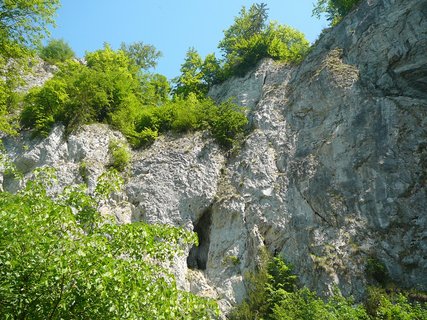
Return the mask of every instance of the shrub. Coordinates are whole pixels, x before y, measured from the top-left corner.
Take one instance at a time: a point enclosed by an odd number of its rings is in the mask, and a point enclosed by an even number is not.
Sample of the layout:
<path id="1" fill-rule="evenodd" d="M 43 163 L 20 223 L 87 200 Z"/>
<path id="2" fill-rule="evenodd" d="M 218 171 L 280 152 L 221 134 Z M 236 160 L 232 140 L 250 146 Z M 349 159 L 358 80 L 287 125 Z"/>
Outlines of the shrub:
<path id="1" fill-rule="evenodd" d="M 388 272 L 384 264 L 377 259 L 372 257 L 368 259 L 366 267 L 366 272 L 368 277 L 372 279 L 379 284 L 383 286 L 389 281 L 389 277 Z"/>
<path id="2" fill-rule="evenodd" d="M 81 177 L 85 184 L 89 183 L 88 182 L 88 167 L 87 162 L 83 161 L 81 161 L 79 165 L 79 173 Z"/>
<path id="3" fill-rule="evenodd" d="M 267 55 L 275 60 L 283 61 L 291 63 L 301 63 L 309 51 L 310 46 L 303 33 L 289 26 L 284 25 L 280 25 L 272 21 L 269 25 L 266 31 L 266 35 L 268 43 Z"/>
<path id="4" fill-rule="evenodd" d="M 61 122 L 65 125 L 67 134 L 84 124 L 99 122 L 108 123 L 125 135 L 133 147 L 145 146 L 153 142 L 159 134 L 171 130 L 179 132 L 209 129 L 220 144 L 227 148 L 231 147 L 236 138 L 242 135 L 247 121 L 242 109 L 229 102 L 217 106 L 210 100 L 198 98 L 194 92 L 189 92 L 186 98 L 177 97 L 171 102 L 166 96 L 168 84 L 164 77 L 159 75 L 141 75 L 127 55 L 122 51 L 113 51 L 107 44 L 104 49 L 86 54 L 87 66 L 69 60 L 61 65 L 61 70 L 42 87 L 32 89 L 25 99 L 21 122 L 24 127 L 33 128 L 37 134 L 48 135 L 54 123 Z"/>
<path id="5" fill-rule="evenodd" d="M 236 105 L 229 100 L 217 106 L 210 104 L 203 105 L 203 111 L 204 116 L 202 120 L 208 123 L 211 130 L 214 136 L 219 143 L 221 145 L 229 149 L 238 138 L 244 134 L 244 130 L 248 122 L 242 108 Z"/>
<path id="6" fill-rule="evenodd" d="M 242 109 L 229 101 L 217 106 L 212 100 L 204 99 L 198 100 L 196 96 L 191 94 L 187 99 L 177 99 L 158 107 L 143 107 L 139 116 L 139 120 L 136 126 L 136 135 L 143 132 L 144 130 L 148 130 L 149 136 L 154 137 L 151 133 L 156 132 L 160 133 L 170 130 L 178 132 L 184 132 L 194 130 L 210 130 L 220 145 L 226 148 L 231 147 L 238 137 L 243 135 L 247 120 Z"/>
<path id="7" fill-rule="evenodd" d="M 180 70 L 181 75 L 173 80 L 175 84 L 173 91 L 174 96 L 188 97 L 189 93 L 194 93 L 199 98 L 205 97 L 212 86 L 222 82 L 232 76 L 243 76 L 257 64 L 262 58 L 271 58 L 278 61 L 289 63 L 300 63 L 309 52 L 309 43 L 305 38 L 304 34 L 288 26 L 273 22 L 267 23 L 268 15 L 268 9 L 265 4 L 253 4 L 248 10 L 243 6 L 238 16 L 234 18 L 234 23 L 224 31 L 224 36 L 218 46 L 223 55 L 223 59 L 217 59 L 214 54 L 208 54 L 204 60 L 194 48 L 189 49 Z"/>
<path id="8" fill-rule="evenodd" d="M 34 129 L 41 134 L 47 134 L 55 122 L 63 122 L 69 133 L 81 125 L 96 122 L 107 122 L 121 129 L 126 126 L 123 122 L 131 124 L 133 119 L 122 120 L 117 114 L 126 115 L 134 115 L 138 105 L 140 105 L 139 93 L 140 85 L 136 74 L 131 72 L 128 59 L 122 52 L 115 53 L 108 46 L 104 49 L 87 55 L 88 67 L 73 61 L 68 61 L 62 65 L 61 70 L 41 88 L 32 89 L 25 100 L 22 116 L 23 125 Z"/>
<path id="9" fill-rule="evenodd" d="M 74 58 L 75 54 L 67 42 L 62 39 L 53 39 L 48 42 L 48 44 L 41 49 L 39 53 L 40 58 L 41 58 L 47 62 L 53 64 L 64 62 L 69 59 Z"/>
<path id="10" fill-rule="evenodd" d="M 410 320 L 427 319 L 427 307 L 426 303 L 413 302 L 409 302 L 406 292 L 400 292 L 396 289 L 387 293 L 385 289 L 376 287 L 368 287 L 368 295 L 365 303 L 365 307 L 368 314 L 374 319 L 392 320 L 397 319 L 408 319 Z"/>
<path id="11" fill-rule="evenodd" d="M 174 256 L 183 254 L 185 246 L 193 244 L 198 239 L 194 234 L 178 228 L 138 223 L 119 225 L 100 214 L 97 210 L 100 200 L 105 198 L 118 185 L 112 186 L 120 178 L 110 171 L 98 183 L 94 197 L 89 196 L 84 187 L 68 188 L 55 200 L 47 196 L 46 185 L 52 185 L 52 175 L 36 171 L 36 178 L 26 183 L 26 188 L 15 194 L 0 192 L 0 199 L 0 304 L 2 319 L 204 319 L 214 318 L 219 315 L 216 303 L 179 290 L 173 276 L 163 265 L 171 261 Z"/>
<path id="12" fill-rule="evenodd" d="M 231 312 L 231 319 L 265 319 L 288 320 L 298 319 L 309 320 L 356 320 L 383 319 L 387 320 L 398 319 L 427 319 L 427 305 L 415 302 L 410 304 L 407 294 L 397 293 L 387 294 L 384 289 L 374 287 L 368 288 L 368 297 L 364 305 L 355 303 L 353 299 L 343 297 L 337 288 L 332 296 L 326 300 L 321 298 L 307 288 L 297 288 L 297 277 L 292 273 L 292 269 L 281 259 L 277 257 L 261 263 L 256 273 L 252 273 L 246 276 L 248 282 L 247 289 L 247 299 Z"/>
<path id="13" fill-rule="evenodd" d="M 124 143 L 113 139 L 114 140 L 110 140 L 109 146 L 109 150 L 111 155 L 111 166 L 117 170 L 121 172 L 125 170 L 129 164 L 130 160 L 131 160 L 131 156 L 130 152 Z"/>

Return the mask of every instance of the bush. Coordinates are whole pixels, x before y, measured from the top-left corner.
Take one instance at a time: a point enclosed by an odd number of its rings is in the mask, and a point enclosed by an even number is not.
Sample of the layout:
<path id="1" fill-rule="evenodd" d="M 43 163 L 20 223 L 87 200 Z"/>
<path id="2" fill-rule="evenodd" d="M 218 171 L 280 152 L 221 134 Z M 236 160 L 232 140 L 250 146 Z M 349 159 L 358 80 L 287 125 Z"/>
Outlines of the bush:
<path id="1" fill-rule="evenodd" d="M 368 296 L 365 302 L 365 307 L 367 312 L 373 319 L 392 320 L 397 319 L 406 320 L 406 319 L 410 320 L 427 319 L 427 306 L 425 302 L 421 303 L 417 302 L 409 302 L 408 295 L 406 292 L 400 292 L 396 289 L 387 293 L 385 289 L 374 287 L 368 287 Z"/>
<path id="2" fill-rule="evenodd" d="M 236 138 L 242 135 L 247 121 L 242 109 L 229 102 L 217 106 L 210 100 L 199 98 L 190 91 L 185 99 L 176 97 L 174 101 L 169 101 L 166 95 L 168 84 L 164 77 L 159 75 L 142 75 L 126 54 L 122 51 L 113 51 L 107 44 L 104 49 L 86 54 L 87 66 L 74 61 L 69 60 L 61 65 L 61 70 L 42 87 L 32 89 L 25 98 L 23 111 L 21 115 L 21 124 L 26 127 L 35 129 L 36 133 L 47 136 L 55 123 L 62 122 L 66 127 L 66 132 L 70 133 L 81 125 L 99 122 L 108 123 L 125 135 L 133 147 L 146 146 L 153 142 L 159 134 L 171 130 L 178 132 L 209 129 L 220 144 L 225 147 L 231 147 Z"/>
<path id="3" fill-rule="evenodd" d="M 129 164 L 131 157 L 130 151 L 124 143 L 117 140 L 111 140 L 109 144 L 109 151 L 111 155 L 111 166 L 120 172 L 122 172 L 126 169 Z"/>
<path id="4" fill-rule="evenodd" d="M 198 100 L 194 95 L 190 95 L 187 99 L 177 99 L 162 106 L 158 107 L 146 107 L 141 111 L 139 121 L 136 127 L 136 132 L 141 132 L 148 129 L 158 132 L 164 132 L 168 130 L 172 130 L 178 132 L 184 132 L 194 130 L 200 130 L 209 129 L 220 145 L 226 148 L 230 148 L 239 136 L 243 136 L 247 120 L 242 109 L 229 101 L 218 106 L 211 100 Z"/>
<path id="5" fill-rule="evenodd" d="M 24 108 L 21 115 L 21 123 L 26 127 L 34 128 L 37 132 L 43 136 L 47 136 L 49 134 L 52 127 L 55 123 L 61 119 L 64 119 L 65 111 L 65 107 L 69 104 L 70 98 L 67 92 L 67 83 L 62 79 L 54 78 L 54 79 L 47 81 L 43 87 L 39 88 L 35 88 L 31 90 L 24 100 Z"/>
<path id="6" fill-rule="evenodd" d="M 368 297 L 364 305 L 360 304 L 355 304 L 353 299 L 343 297 L 337 288 L 335 290 L 333 296 L 326 300 L 321 298 L 307 288 L 297 288 L 297 277 L 292 273 L 292 269 L 284 263 L 282 259 L 276 257 L 262 263 L 259 267 L 257 272 L 250 274 L 246 277 L 248 282 L 247 290 L 248 298 L 231 312 L 231 319 L 265 319 L 288 320 L 300 319 L 305 320 L 354 320 L 359 319 L 363 320 L 376 319 L 388 320 L 397 319 L 406 319 L 410 320 L 427 319 L 427 306 L 416 302 L 410 303 L 406 294 L 400 293 L 387 294 L 384 289 L 372 287 L 368 289 Z"/>
<path id="7" fill-rule="evenodd" d="M 173 276 L 162 266 L 171 261 L 173 257 L 184 253 L 184 247 L 197 241 L 195 234 L 177 228 L 136 223 L 119 225 L 100 215 L 97 210 L 100 200 L 105 198 L 116 186 L 111 185 L 120 178 L 114 173 L 107 173 L 99 182 L 94 197 L 88 196 L 84 187 L 68 188 L 55 200 L 47 196 L 45 187 L 52 184 L 52 175 L 36 171 L 36 178 L 28 182 L 26 188 L 16 194 L 1 192 L 0 198 L 0 304 L 2 319 L 197 319 L 208 319 L 218 316 L 218 309 L 215 303 L 178 289 Z"/>
<path id="8" fill-rule="evenodd" d="M 244 129 L 248 122 L 246 117 L 243 112 L 243 109 L 230 101 L 228 101 L 216 106 L 210 105 L 208 104 L 204 106 L 204 118 L 201 120 L 208 123 L 213 135 L 220 144 L 226 148 L 232 147 L 235 141 L 244 134 Z"/>
<path id="9" fill-rule="evenodd" d="M 136 73 L 132 73 L 132 67 L 129 60 L 123 52 L 115 52 L 107 46 L 103 49 L 86 55 L 88 67 L 73 61 L 68 61 L 63 64 L 60 71 L 41 88 L 32 89 L 25 100 L 22 116 L 22 125 L 33 128 L 39 133 L 47 135 L 54 123 L 61 122 L 67 127 L 67 131 L 70 132 L 82 125 L 97 122 L 108 122 L 120 130 L 133 122 L 129 115 L 135 116 L 137 108 L 142 104 L 139 96 L 140 84 Z"/>
<path id="10" fill-rule="evenodd" d="M 366 272 L 368 277 L 373 280 L 378 284 L 384 286 L 385 286 L 390 279 L 389 276 L 388 272 L 384 264 L 377 259 L 373 257 L 369 258 L 366 266 Z"/>
<path id="11" fill-rule="evenodd" d="M 273 22 L 268 27 L 266 31 L 266 36 L 268 39 L 267 55 L 275 60 L 288 62 L 289 63 L 300 63 L 305 57 L 308 54 L 310 45 L 304 34 L 293 28 L 288 26 L 278 24 Z"/>
<path id="12" fill-rule="evenodd" d="M 53 39 L 48 42 L 48 44 L 41 49 L 39 53 L 40 58 L 47 62 L 51 64 L 55 64 L 63 62 L 74 57 L 76 55 L 71 48 L 68 43 L 67 43 L 62 39 Z"/>
<path id="13" fill-rule="evenodd" d="M 305 38 L 304 34 L 290 27 L 273 22 L 267 23 L 268 15 L 268 10 L 265 4 L 254 4 L 248 9 L 243 7 L 231 26 L 224 31 L 224 37 L 217 46 L 223 53 L 223 59 L 217 59 L 214 54 L 208 54 L 204 60 L 194 48 L 190 48 L 186 54 L 185 60 L 180 69 L 181 75 L 173 80 L 175 84 L 173 91 L 174 96 L 186 97 L 193 92 L 199 98 L 205 97 L 212 86 L 222 82 L 232 76 L 244 76 L 249 70 L 253 69 L 262 58 L 271 58 L 277 61 L 295 64 L 301 62 L 309 52 L 309 43 Z"/>

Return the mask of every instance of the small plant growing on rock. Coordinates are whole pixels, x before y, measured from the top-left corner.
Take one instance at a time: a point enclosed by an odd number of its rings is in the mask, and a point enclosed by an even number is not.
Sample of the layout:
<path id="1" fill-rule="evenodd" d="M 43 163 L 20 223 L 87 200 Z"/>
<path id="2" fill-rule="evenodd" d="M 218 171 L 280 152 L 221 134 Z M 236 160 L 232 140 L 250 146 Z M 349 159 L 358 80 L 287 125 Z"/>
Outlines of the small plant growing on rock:
<path id="1" fill-rule="evenodd" d="M 240 261 L 239 257 L 238 257 L 234 255 L 229 255 L 231 256 L 226 256 L 223 261 L 225 263 L 223 264 L 235 266 L 239 265 L 241 261 Z"/>
<path id="2" fill-rule="evenodd" d="M 109 144 L 109 151 L 111 155 L 111 166 L 120 172 L 123 172 L 127 167 L 131 159 L 131 155 L 129 150 L 125 144 L 124 143 L 117 140 L 111 140 Z"/>
<path id="3" fill-rule="evenodd" d="M 376 258 L 370 258 L 368 259 L 366 267 L 366 271 L 368 276 L 374 280 L 379 284 L 383 286 L 385 286 L 389 280 L 389 277 L 388 272 L 384 264 Z"/>
<path id="4" fill-rule="evenodd" d="M 87 184 L 88 182 L 88 169 L 87 162 L 83 161 L 81 161 L 79 165 L 79 173 L 83 181 Z"/>

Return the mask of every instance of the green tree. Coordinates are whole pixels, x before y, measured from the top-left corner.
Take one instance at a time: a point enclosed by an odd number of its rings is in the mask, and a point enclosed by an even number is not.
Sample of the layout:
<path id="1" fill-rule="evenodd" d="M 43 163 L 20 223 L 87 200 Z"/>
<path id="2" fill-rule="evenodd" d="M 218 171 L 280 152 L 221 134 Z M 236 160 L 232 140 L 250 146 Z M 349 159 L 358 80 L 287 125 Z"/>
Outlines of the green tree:
<path id="1" fill-rule="evenodd" d="M 152 74 L 146 73 L 140 75 L 140 79 L 142 94 L 143 105 L 154 105 L 158 106 L 168 101 L 170 97 L 171 88 L 168 79 L 164 76 L 160 74 Z"/>
<path id="2" fill-rule="evenodd" d="M 242 76 L 251 69 L 263 58 L 272 58 L 272 59 L 289 63 L 300 63 L 309 51 L 309 43 L 302 33 L 286 25 L 280 25 L 275 22 L 267 23 L 268 15 L 268 10 L 265 4 L 253 4 L 248 11 L 244 6 L 239 15 L 235 19 L 234 24 L 224 31 L 224 39 L 218 44 L 224 55 L 223 70 L 222 74 L 228 77 L 233 75 Z"/>
<path id="3" fill-rule="evenodd" d="M 347 15 L 361 0 L 319 0 L 313 10 L 313 15 L 319 18 L 322 14 L 326 14 L 327 21 L 330 21 L 330 25 L 333 26 L 337 25 L 341 21 L 343 17 Z"/>
<path id="4" fill-rule="evenodd" d="M 195 94 L 197 97 L 201 98 L 205 96 L 207 92 L 207 86 L 203 82 L 203 77 L 204 75 L 202 71 L 203 61 L 197 50 L 193 48 L 189 48 L 189 50 L 187 51 L 185 60 L 180 69 L 181 75 L 173 80 L 175 84 L 173 91 L 174 95 L 183 97 L 187 97 L 191 93 Z"/>
<path id="5" fill-rule="evenodd" d="M 125 52 L 128 57 L 130 58 L 133 63 L 143 70 L 147 70 L 151 68 L 155 68 L 157 64 L 157 60 L 162 56 L 162 53 L 155 48 L 154 46 L 145 44 L 142 42 L 136 42 L 131 44 L 122 43 L 120 49 Z"/>
<path id="6" fill-rule="evenodd" d="M 41 0 L 2 0 L 0 3 L 0 52 L 3 57 L 7 58 L 18 58 L 27 56 L 29 49 L 37 47 L 45 36 L 48 35 L 48 26 L 54 23 L 53 16 L 59 6 L 59 0 L 53 0 L 49 1 Z"/>
<path id="7" fill-rule="evenodd" d="M 94 198 L 88 195 L 84 187 L 67 188 L 56 200 L 47 196 L 46 186 L 52 186 L 53 177 L 49 171 L 35 171 L 35 178 L 28 182 L 26 187 L 16 194 L 0 192 L 0 290 L 1 319 L 210 319 L 217 316 L 218 309 L 215 303 L 178 290 L 174 278 L 165 266 L 170 264 L 173 257 L 183 253 L 183 248 L 197 241 L 195 234 L 173 227 L 136 223 L 121 225 L 98 213 L 98 201 L 117 188 L 118 175 L 111 172 L 102 177 L 97 186 Z"/>
<path id="8" fill-rule="evenodd" d="M 120 130 L 132 126 L 132 119 L 128 116 L 134 116 L 141 105 L 142 95 L 140 80 L 133 64 L 125 53 L 121 50 L 113 51 L 107 44 L 104 49 L 86 54 L 87 66 L 74 61 L 67 61 L 61 66 L 61 70 L 41 88 L 33 88 L 25 99 L 22 122 L 26 127 L 34 128 L 40 133 L 47 135 L 55 122 L 63 122 L 70 132 L 81 125 L 96 122 L 105 122 L 111 124 Z M 126 116 L 126 121 L 117 116 L 120 115 Z"/>
<path id="9" fill-rule="evenodd" d="M 221 60 L 217 59 L 214 53 L 211 53 L 206 56 L 201 67 L 202 76 L 202 80 L 206 85 L 208 90 L 214 85 L 219 83 L 224 80 L 224 72 L 221 65 Z"/>
<path id="10" fill-rule="evenodd" d="M 261 263 L 256 273 L 252 273 L 247 276 L 248 284 L 248 295 L 246 300 L 231 312 L 231 319 L 245 319 L 249 320 L 256 319 L 291 320 L 297 319 L 302 320 L 380 320 L 405 319 L 410 320 L 427 319 L 427 308 L 425 303 L 412 302 L 402 293 L 387 295 L 384 289 L 374 288 L 368 288 L 368 298 L 364 305 L 360 303 L 356 304 L 352 298 L 344 298 L 339 290 L 335 289 L 332 296 L 327 299 L 319 297 L 316 293 L 306 288 L 297 288 L 297 277 L 292 273 L 292 269 L 280 258 L 276 257 Z"/>
<path id="11" fill-rule="evenodd" d="M 235 19 L 233 24 L 224 32 L 224 38 L 220 42 L 218 46 L 224 53 L 226 68 L 230 69 L 231 74 L 243 75 L 262 58 L 266 56 L 267 46 L 265 37 L 263 35 L 268 17 L 268 10 L 265 4 L 253 4 L 248 10 L 243 6 L 239 14 Z"/>
<path id="12" fill-rule="evenodd" d="M 239 16 L 235 17 L 234 24 L 224 31 L 224 39 L 219 43 L 218 47 L 225 52 L 226 55 L 236 53 L 240 40 L 249 39 L 256 35 L 261 33 L 264 29 L 268 18 L 268 9 L 265 3 L 253 4 L 248 10 L 243 6 L 239 14 Z"/>
<path id="13" fill-rule="evenodd" d="M 265 32 L 268 44 L 267 55 L 275 60 L 284 61 L 292 63 L 301 63 L 309 51 L 310 45 L 308 41 L 303 33 L 291 27 L 284 25 L 280 25 L 275 22 L 271 22 Z"/>
<path id="14" fill-rule="evenodd" d="M 56 64 L 67 60 L 72 58 L 76 55 L 67 42 L 62 39 L 51 39 L 47 45 L 40 49 L 40 53 L 39 54 L 42 59 L 52 64 Z"/>

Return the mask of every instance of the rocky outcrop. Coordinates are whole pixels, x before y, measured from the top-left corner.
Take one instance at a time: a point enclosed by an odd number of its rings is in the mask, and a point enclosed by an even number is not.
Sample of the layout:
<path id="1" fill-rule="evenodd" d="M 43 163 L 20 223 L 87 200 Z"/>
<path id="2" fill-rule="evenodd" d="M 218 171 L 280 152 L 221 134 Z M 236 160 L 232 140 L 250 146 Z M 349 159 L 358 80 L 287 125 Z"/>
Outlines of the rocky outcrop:
<path id="1" fill-rule="evenodd" d="M 244 272 L 253 269 L 263 248 L 285 257 L 293 266 L 303 283 L 325 294 L 337 285 L 345 295 L 362 296 L 367 282 L 366 264 L 369 258 L 375 258 L 385 265 L 393 281 L 402 286 L 427 290 L 427 58 L 427 1 L 366 0 L 338 26 L 323 35 L 301 66 L 285 66 L 266 60 L 243 78 L 230 79 L 210 92 L 211 96 L 220 101 L 232 97 L 247 108 L 252 130 L 238 150 L 224 153 L 207 133 L 162 136 L 149 149 L 133 151 L 131 164 L 123 192 L 114 196 L 106 210 L 115 213 L 120 222 L 144 221 L 177 225 L 198 232 L 201 246 L 197 249 L 188 249 L 188 257 L 176 258 L 174 269 L 181 287 L 218 300 L 224 311 L 245 296 Z M 122 136 L 103 125 L 85 126 L 77 133 L 65 138 L 62 128 L 58 126 L 46 140 L 32 140 L 26 135 L 4 139 L 6 149 L 20 170 L 26 173 L 42 164 L 57 167 L 62 186 L 85 181 L 81 174 L 82 162 L 86 170 L 86 181 L 91 188 L 110 161 L 108 146 L 110 139 L 125 140 Z M 15 191 L 19 186 L 9 177 L 4 176 L 3 188 Z"/>

